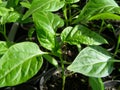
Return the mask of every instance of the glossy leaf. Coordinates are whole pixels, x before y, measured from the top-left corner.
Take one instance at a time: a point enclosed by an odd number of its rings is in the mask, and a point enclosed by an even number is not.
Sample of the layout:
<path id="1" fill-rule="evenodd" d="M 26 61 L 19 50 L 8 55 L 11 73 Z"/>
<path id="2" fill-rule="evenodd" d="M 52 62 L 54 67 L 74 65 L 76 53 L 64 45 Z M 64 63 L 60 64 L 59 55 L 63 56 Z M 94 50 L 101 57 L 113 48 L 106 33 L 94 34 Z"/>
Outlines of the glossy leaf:
<path id="1" fill-rule="evenodd" d="M 58 67 L 58 63 L 56 59 L 49 55 L 43 55 L 44 58 L 49 62 L 56 67 Z"/>
<path id="2" fill-rule="evenodd" d="M 112 59 L 111 55 L 109 55 L 109 54 L 106 50 L 99 46 L 89 46 L 91 47 L 87 47 L 81 51 L 70 66 L 69 65 L 67 69 L 71 71 L 76 72 L 83 74 L 87 76 L 96 77 L 103 77 L 107 76 L 112 72 L 113 68 L 113 62 L 109 61 Z"/>
<path id="3" fill-rule="evenodd" d="M 56 0 L 33 0 L 33 1 L 30 8 L 23 17 L 23 19 L 27 18 L 28 17 L 32 14 L 37 11 L 56 11 L 60 9 L 64 6 L 64 1 Z"/>
<path id="4" fill-rule="evenodd" d="M 78 22 L 84 23 L 86 22 L 90 19 L 89 18 L 100 13 L 109 13 L 107 12 L 112 13 L 120 13 L 120 8 L 117 3 L 113 0 L 89 0 L 87 4 L 85 5 L 80 14 L 77 20 L 75 21 Z"/>
<path id="5" fill-rule="evenodd" d="M 64 21 L 57 15 L 49 12 L 37 12 L 33 14 L 33 18 L 35 22 L 40 21 L 38 22 L 44 24 L 40 26 L 42 26 L 50 29 L 51 32 L 56 32 L 57 30 L 57 28 L 62 27 L 64 25 Z M 40 18 L 39 19 L 39 17 L 40 17 Z"/>
<path id="6" fill-rule="evenodd" d="M 10 12 L 6 20 L 3 21 L 10 22 L 15 22 L 20 18 L 20 14 L 16 12 Z"/>
<path id="7" fill-rule="evenodd" d="M 44 54 L 44 53 L 40 51 L 39 47 L 34 43 L 30 42 L 24 42 L 16 44 L 12 46 L 11 46 L 7 52 L 1 57 L 0 62 L 0 87 L 8 86 L 12 86 L 23 83 L 24 82 L 25 82 L 32 77 L 38 72 L 42 65 L 43 61 L 41 55 Z"/>
<path id="8" fill-rule="evenodd" d="M 96 20 L 103 19 L 101 20 L 107 19 L 116 20 L 120 20 L 120 16 L 115 14 L 109 13 L 100 13 L 102 14 L 98 14 L 96 15 L 91 17 L 89 20 Z"/>
<path id="9" fill-rule="evenodd" d="M 0 7 L 0 16 L 1 16 L 0 20 L 1 24 L 4 24 L 8 22 L 13 22 L 17 21 L 20 16 L 20 14 L 16 12 L 15 12 L 13 8 L 8 9 L 4 7 Z"/>
<path id="10" fill-rule="evenodd" d="M 8 46 L 6 42 L 4 41 L 0 41 L 0 55 L 2 55 L 8 50 Z"/>
<path id="11" fill-rule="evenodd" d="M 68 27 L 64 29 L 61 35 L 61 38 L 63 42 L 68 42 L 66 43 L 78 45 L 82 43 L 82 44 L 93 45 L 99 45 L 104 43 L 108 43 L 107 42 L 103 37 L 96 33 L 90 30 L 84 26 L 80 25 L 75 26 L 74 28 L 72 27 Z"/>
<path id="12" fill-rule="evenodd" d="M 13 11 L 13 8 L 8 9 L 4 7 L 0 7 L 0 16 L 5 16 L 8 12 Z"/>
<path id="13" fill-rule="evenodd" d="M 89 83 L 92 88 L 92 90 L 104 90 L 104 85 L 101 78 L 99 78 L 89 77 Z"/>
<path id="14" fill-rule="evenodd" d="M 66 0 L 67 3 L 75 3 L 81 1 L 79 0 Z"/>
<path id="15" fill-rule="evenodd" d="M 57 43 L 56 40 L 56 36 L 55 38 L 56 34 L 57 33 L 55 33 L 57 29 L 57 27 L 60 27 L 64 25 L 64 23 L 62 19 L 57 15 L 53 14 L 49 12 L 37 12 L 33 14 L 33 19 L 36 25 L 38 39 L 41 45 L 45 48 L 49 50 L 53 50 L 53 48 L 55 48 Z"/>
<path id="16" fill-rule="evenodd" d="M 24 7 L 28 8 L 28 10 L 31 6 L 32 5 L 28 2 L 20 2 L 20 4 Z"/>

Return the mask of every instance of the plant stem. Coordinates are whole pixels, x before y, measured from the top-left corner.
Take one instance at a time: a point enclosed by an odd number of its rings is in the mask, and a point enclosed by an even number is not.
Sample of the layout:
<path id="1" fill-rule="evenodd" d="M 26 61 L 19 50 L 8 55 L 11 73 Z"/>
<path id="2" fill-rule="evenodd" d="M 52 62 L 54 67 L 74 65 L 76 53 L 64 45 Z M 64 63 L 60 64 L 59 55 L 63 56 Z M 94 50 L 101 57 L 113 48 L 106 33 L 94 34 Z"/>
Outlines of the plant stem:
<path id="1" fill-rule="evenodd" d="M 116 48 L 114 53 L 114 57 L 117 53 L 120 45 L 120 36 L 119 34 L 117 43 Z"/>
<path id="2" fill-rule="evenodd" d="M 63 8 L 63 13 L 65 20 L 66 26 L 68 26 L 68 22 L 67 11 L 67 6 L 66 4 Z"/>
<path id="3" fill-rule="evenodd" d="M 72 22 L 71 10 L 71 6 L 72 5 L 68 4 L 69 14 L 69 21 L 70 25 Z"/>
<path id="4" fill-rule="evenodd" d="M 102 32 L 104 24 L 105 24 L 104 20 L 103 19 L 100 27 L 99 34 Z"/>
<path id="5" fill-rule="evenodd" d="M 7 42 L 9 41 L 7 36 L 6 33 L 6 27 L 4 23 L 3 28 L 3 35 Z"/>
<path id="6" fill-rule="evenodd" d="M 116 62 L 120 63 L 120 60 L 108 60 L 111 62 Z"/>
<path id="7" fill-rule="evenodd" d="M 60 56 L 61 63 L 62 71 L 62 90 L 64 90 L 65 84 L 65 78 L 66 80 L 65 71 L 64 62 L 62 58 L 62 56 Z"/>

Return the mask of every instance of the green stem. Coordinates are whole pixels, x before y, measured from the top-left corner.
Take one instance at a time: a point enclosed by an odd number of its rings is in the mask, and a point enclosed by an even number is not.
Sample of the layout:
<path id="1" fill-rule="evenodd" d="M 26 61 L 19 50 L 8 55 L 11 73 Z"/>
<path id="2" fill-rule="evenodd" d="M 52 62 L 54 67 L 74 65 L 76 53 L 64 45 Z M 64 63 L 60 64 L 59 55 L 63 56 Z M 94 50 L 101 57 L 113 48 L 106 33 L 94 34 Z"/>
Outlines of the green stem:
<path id="1" fill-rule="evenodd" d="M 104 20 L 103 19 L 100 27 L 99 34 L 102 32 L 104 24 L 105 24 Z"/>
<path id="2" fill-rule="evenodd" d="M 118 51 L 120 44 L 120 36 L 119 34 L 117 44 L 114 54 L 114 57 L 118 52 Z"/>
<path id="3" fill-rule="evenodd" d="M 64 90 L 65 84 L 65 78 L 66 80 L 65 71 L 64 62 L 62 58 L 62 56 L 60 56 L 61 63 L 62 71 L 62 90 Z"/>
<path id="4" fill-rule="evenodd" d="M 120 60 L 108 60 L 111 62 L 116 62 L 120 63 Z"/>
<path id="5" fill-rule="evenodd" d="M 7 42 L 9 41 L 7 36 L 6 33 L 6 27 L 4 23 L 3 28 L 3 35 Z"/>
<path id="6" fill-rule="evenodd" d="M 68 10 L 69 8 L 69 22 L 71 25 L 72 21 L 71 10 L 71 5 L 69 3 L 68 7 L 69 5 Z"/>
<path id="7" fill-rule="evenodd" d="M 68 22 L 67 11 L 67 6 L 66 4 L 63 8 L 63 13 L 65 20 L 66 26 L 68 26 Z"/>

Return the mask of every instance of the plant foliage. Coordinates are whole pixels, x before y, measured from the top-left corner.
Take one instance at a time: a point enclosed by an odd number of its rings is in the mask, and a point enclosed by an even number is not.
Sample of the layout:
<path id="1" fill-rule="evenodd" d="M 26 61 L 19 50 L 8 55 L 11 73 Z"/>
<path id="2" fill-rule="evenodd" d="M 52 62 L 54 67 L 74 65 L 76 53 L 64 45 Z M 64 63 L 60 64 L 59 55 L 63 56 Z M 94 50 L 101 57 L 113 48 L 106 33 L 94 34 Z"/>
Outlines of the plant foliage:
<path id="1" fill-rule="evenodd" d="M 113 0 L 87 0 L 82 3 L 81 4 L 81 0 L 21 0 L 0 0 L 0 87 L 13 86 L 24 83 L 36 75 L 39 70 L 40 72 L 43 62 L 43 58 L 55 67 L 57 68 L 61 67 L 62 76 L 61 74 L 62 82 L 62 90 L 64 90 L 65 84 L 65 80 L 67 76 L 66 73 L 66 69 L 75 73 L 79 73 L 85 76 L 89 77 L 89 83 L 93 90 L 104 90 L 104 86 L 102 81 L 102 77 L 110 76 L 115 67 L 113 62 L 120 62 L 120 61 L 115 58 L 120 59 L 119 55 L 120 49 L 119 50 L 120 41 L 120 37 L 119 32 L 117 27 L 117 29 L 112 26 L 108 28 L 108 19 L 112 21 L 116 20 L 116 21 L 120 20 L 120 8 L 117 2 Z M 106 28 L 110 29 L 112 33 L 115 37 L 112 40 L 115 42 L 113 46 L 112 52 L 104 46 L 110 46 L 111 44 L 108 38 L 106 38 L 106 34 L 103 32 Z M 68 49 L 68 45 L 73 45 L 77 48 L 79 52 L 74 60 L 67 60 L 67 56 L 72 56 L 73 54 Z M 29 24 L 29 27 L 27 29 L 28 35 L 26 34 L 27 39 L 19 41 L 24 35 L 19 36 L 19 32 L 17 30 L 23 28 L 25 24 Z M 86 5 L 80 5 L 84 3 Z M 113 40 L 115 38 L 117 40 Z M 111 38 L 111 36 L 108 37 Z"/>

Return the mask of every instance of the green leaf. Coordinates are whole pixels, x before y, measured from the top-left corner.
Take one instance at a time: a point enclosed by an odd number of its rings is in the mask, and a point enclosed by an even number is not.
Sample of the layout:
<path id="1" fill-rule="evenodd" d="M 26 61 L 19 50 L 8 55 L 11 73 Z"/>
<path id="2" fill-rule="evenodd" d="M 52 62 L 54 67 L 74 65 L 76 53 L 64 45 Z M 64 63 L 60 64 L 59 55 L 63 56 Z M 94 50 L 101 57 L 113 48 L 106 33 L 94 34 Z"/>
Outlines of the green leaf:
<path id="1" fill-rule="evenodd" d="M 2 3 L 2 0 L 0 0 L 0 3 Z"/>
<path id="2" fill-rule="evenodd" d="M 117 3 L 113 0 L 89 0 L 88 2 L 84 7 L 78 17 L 76 21 L 74 22 L 79 22 L 83 23 L 88 22 L 89 18 L 90 18 L 94 15 L 96 15 L 100 13 L 118 13 L 119 15 L 120 11 L 120 8 Z"/>
<path id="3" fill-rule="evenodd" d="M 91 46 L 87 47 L 80 52 L 71 65 L 66 68 L 71 71 L 80 73 L 87 76 L 96 77 L 103 77 L 107 76 L 112 72 L 113 68 L 113 62 L 110 61 L 110 59 L 112 59 L 111 55 L 104 49 L 102 47 L 98 46 Z"/>
<path id="4" fill-rule="evenodd" d="M 33 1 L 30 8 L 23 17 L 23 20 L 30 16 L 32 14 L 37 11 L 57 11 L 63 7 L 64 5 L 64 1 L 56 0 L 33 0 Z"/>
<path id="5" fill-rule="evenodd" d="M 5 14 L 7 15 L 2 16 L 0 21 L 2 25 L 3 24 L 12 22 L 16 22 L 20 17 L 20 14 L 16 12 L 12 11 L 14 12 L 9 12 Z"/>
<path id="6" fill-rule="evenodd" d="M 73 28 L 74 27 L 68 27 L 64 29 L 61 35 L 61 38 L 63 42 L 68 42 L 66 43 L 78 45 L 82 43 L 82 44 L 93 45 L 99 45 L 104 43 L 108 43 L 107 42 L 103 37 L 96 33 L 90 30 L 86 27 L 81 25 L 77 25 Z"/>
<path id="7" fill-rule="evenodd" d="M 32 5 L 28 2 L 23 2 L 25 1 L 19 3 L 24 7 L 28 8 L 28 10 L 31 6 Z"/>
<path id="8" fill-rule="evenodd" d="M 8 50 L 8 46 L 6 42 L 4 41 L 0 41 L 0 55 L 2 55 Z"/>
<path id="9" fill-rule="evenodd" d="M 119 20 L 120 20 L 120 16 L 115 14 L 109 13 L 101 13 L 96 15 L 95 15 L 90 18 L 89 20 L 97 20 L 102 19 L 102 20 L 106 19 Z"/>
<path id="10" fill-rule="evenodd" d="M 80 1 L 81 0 L 66 0 L 67 3 L 76 3 Z"/>
<path id="11" fill-rule="evenodd" d="M 7 1 L 0 1 L 0 7 L 6 7 L 7 3 Z"/>
<path id="12" fill-rule="evenodd" d="M 8 9 L 10 7 L 14 7 L 18 5 L 19 1 L 20 0 L 8 0 L 7 5 Z"/>
<path id="13" fill-rule="evenodd" d="M 55 33 L 58 27 L 60 27 L 64 25 L 64 23 L 62 19 L 57 15 L 53 14 L 49 12 L 37 12 L 33 14 L 33 19 L 35 23 L 36 26 L 38 39 L 41 45 L 45 48 L 49 50 L 53 50 L 56 46 L 57 47 L 56 37 L 56 33 Z"/>
<path id="14" fill-rule="evenodd" d="M 104 90 L 104 85 L 101 78 L 99 78 L 89 77 L 89 83 L 92 88 L 92 90 Z"/>
<path id="15" fill-rule="evenodd" d="M 56 59 L 49 55 L 43 55 L 44 58 L 49 62 L 56 67 L 58 67 L 58 61 L 57 63 Z"/>
<path id="16" fill-rule="evenodd" d="M 7 52 L 1 57 L 0 62 L 0 87 L 8 86 L 12 86 L 20 84 L 27 81 L 28 80 L 36 74 L 40 69 L 42 65 L 43 61 L 41 55 L 45 53 L 41 51 L 40 51 L 39 47 L 34 43 L 30 42 L 24 42 L 16 44 L 12 46 L 11 46 Z"/>
<path id="17" fill-rule="evenodd" d="M 30 28 L 28 32 L 28 37 L 31 39 L 35 31 L 35 28 Z"/>
<path id="18" fill-rule="evenodd" d="M 20 18 L 20 14 L 14 11 L 15 12 L 10 12 L 6 20 L 3 21 L 7 22 L 15 22 Z"/>
<path id="19" fill-rule="evenodd" d="M 17 21 L 20 16 L 20 14 L 16 12 L 15 12 L 13 8 L 8 9 L 4 7 L 0 7 L 0 16 L 1 16 L 0 20 L 1 24 L 4 24 L 8 22 L 13 22 Z"/>
<path id="20" fill-rule="evenodd" d="M 8 12 L 13 11 L 13 8 L 7 9 L 9 8 L 1 7 L 0 8 L 0 16 L 5 16 Z"/>

